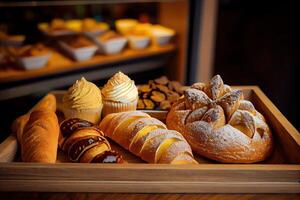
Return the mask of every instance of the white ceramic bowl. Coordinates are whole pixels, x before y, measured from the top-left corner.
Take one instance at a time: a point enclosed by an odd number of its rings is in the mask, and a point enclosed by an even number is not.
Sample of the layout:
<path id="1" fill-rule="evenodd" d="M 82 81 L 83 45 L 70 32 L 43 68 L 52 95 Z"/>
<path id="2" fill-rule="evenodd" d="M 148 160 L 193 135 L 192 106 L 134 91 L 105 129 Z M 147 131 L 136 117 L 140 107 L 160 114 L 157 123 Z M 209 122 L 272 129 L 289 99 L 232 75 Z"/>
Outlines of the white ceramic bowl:
<path id="1" fill-rule="evenodd" d="M 94 42 L 98 45 L 99 49 L 99 52 L 102 53 L 109 55 L 112 54 L 116 54 L 122 51 L 124 48 L 127 42 L 127 38 L 123 37 L 117 37 L 119 38 L 110 39 L 104 42 L 103 42 L 97 38 L 94 38 Z"/>
<path id="2" fill-rule="evenodd" d="M 135 49 L 143 49 L 147 47 L 150 43 L 150 37 L 148 36 L 128 36 L 129 44 L 130 48 Z"/>
<path id="3" fill-rule="evenodd" d="M 86 36 L 90 38 L 96 36 L 98 36 L 106 32 L 107 31 L 109 30 L 106 30 L 102 29 L 104 30 L 98 29 L 100 30 L 90 31 L 83 31 L 82 33 Z"/>
<path id="4" fill-rule="evenodd" d="M 41 68 L 45 66 L 46 66 L 47 63 L 51 55 L 51 53 L 49 53 L 47 54 L 38 56 L 24 57 L 17 57 L 16 60 L 18 64 L 26 70 L 32 70 Z"/>
<path id="5" fill-rule="evenodd" d="M 68 45 L 67 44 L 63 42 L 59 42 L 60 45 L 63 50 L 68 54 L 75 60 L 78 61 L 82 61 L 89 60 L 96 52 L 98 48 L 98 47 L 93 45 L 91 46 L 84 47 L 78 48 L 73 48 Z"/>
<path id="6" fill-rule="evenodd" d="M 154 25 L 156 26 L 152 26 L 151 33 L 153 42 L 158 45 L 165 45 L 169 43 L 171 39 L 175 34 L 175 31 L 171 29 L 158 25 Z"/>

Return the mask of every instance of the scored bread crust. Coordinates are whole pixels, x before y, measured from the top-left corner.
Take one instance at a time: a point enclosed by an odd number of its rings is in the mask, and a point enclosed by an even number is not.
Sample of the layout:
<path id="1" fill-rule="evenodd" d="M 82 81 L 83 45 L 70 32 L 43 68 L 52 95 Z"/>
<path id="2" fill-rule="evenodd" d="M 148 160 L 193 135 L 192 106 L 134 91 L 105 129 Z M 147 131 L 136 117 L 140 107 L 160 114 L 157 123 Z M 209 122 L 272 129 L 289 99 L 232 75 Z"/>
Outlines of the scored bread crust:
<path id="1" fill-rule="evenodd" d="M 170 163 L 180 155 L 185 154 L 180 161 L 175 164 L 193 164 L 197 163 L 194 159 L 190 146 L 184 138 L 179 132 L 172 130 L 167 130 L 165 124 L 158 120 L 149 116 L 149 115 L 139 111 L 129 111 L 127 112 L 115 113 L 107 115 L 102 121 L 99 126 L 101 131 L 106 135 L 126 149 L 149 163 Z"/>
<path id="2" fill-rule="evenodd" d="M 216 75 L 208 84 L 196 83 L 184 92 L 184 97 L 180 99 L 172 105 L 171 109 L 167 116 L 167 128 L 180 131 L 189 143 L 194 151 L 201 155 L 214 160 L 225 163 L 252 163 L 261 161 L 267 158 L 272 151 L 273 141 L 271 131 L 262 115 L 256 110 L 251 102 L 243 99 L 243 95 L 241 90 L 232 90 L 229 86 L 224 84 L 220 76 Z"/>
<path id="3" fill-rule="evenodd" d="M 56 163 L 57 149 L 58 143 L 59 127 L 58 120 L 56 115 L 53 111 L 49 110 L 35 110 L 30 113 L 29 119 L 24 128 L 23 133 L 19 138 L 20 143 L 21 147 L 21 153 L 22 161 L 29 162 Z"/>

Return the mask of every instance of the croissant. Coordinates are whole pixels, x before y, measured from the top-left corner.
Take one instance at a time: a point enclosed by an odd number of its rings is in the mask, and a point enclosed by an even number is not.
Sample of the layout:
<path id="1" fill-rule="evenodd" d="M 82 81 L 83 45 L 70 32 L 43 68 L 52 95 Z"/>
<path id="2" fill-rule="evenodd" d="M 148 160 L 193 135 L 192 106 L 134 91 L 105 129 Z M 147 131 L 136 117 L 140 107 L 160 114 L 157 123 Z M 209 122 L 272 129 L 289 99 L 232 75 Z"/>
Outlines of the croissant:
<path id="1" fill-rule="evenodd" d="M 17 136 L 18 141 L 21 147 L 21 157 L 23 161 L 28 162 L 32 162 L 55 163 L 56 161 L 59 131 L 59 126 L 57 117 L 55 113 L 56 107 L 56 100 L 54 95 L 49 94 L 40 101 L 30 112 L 26 114 L 21 116 L 15 120 L 12 126 L 12 130 Z"/>
<path id="2" fill-rule="evenodd" d="M 190 146 L 179 132 L 171 130 L 167 130 L 165 124 L 158 120 L 149 116 L 148 114 L 137 111 L 129 111 L 127 112 L 115 113 L 107 115 L 102 121 L 99 126 L 101 131 L 107 136 L 137 156 L 150 163 L 159 163 L 182 164 L 198 163 L 194 160 Z"/>
<path id="3" fill-rule="evenodd" d="M 197 83 L 184 91 L 184 96 L 172 105 L 171 109 L 167 116 L 166 122 L 169 129 L 173 129 L 182 133 L 191 146 L 194 151 L 203 156 L 211 159 L 225 163 L 252 163 L 264 160 L 269 156 L 272 150 L 273 143 L 271 131 L 262 115 L 256 110 L 251 102 L 243 99 L 243 94 L 241 90 L 234 90 L 229 86 L 224 84 L 220 76 L 216 74 L 208 84 L 201 83 Z"/>
<path id="4" fill-rule="evenodd" d="M 122 157 L 116 152 L 112 150 L 110 144 L 104 136 L 102 132 L 96 127 L 91 122 L 77 118 L 71 118 L 63 121 L 60 126 L 59 148 L 66 152 L 69 159 L 74 162 L 89 163 L 122 163 L 123 161 Z"/>

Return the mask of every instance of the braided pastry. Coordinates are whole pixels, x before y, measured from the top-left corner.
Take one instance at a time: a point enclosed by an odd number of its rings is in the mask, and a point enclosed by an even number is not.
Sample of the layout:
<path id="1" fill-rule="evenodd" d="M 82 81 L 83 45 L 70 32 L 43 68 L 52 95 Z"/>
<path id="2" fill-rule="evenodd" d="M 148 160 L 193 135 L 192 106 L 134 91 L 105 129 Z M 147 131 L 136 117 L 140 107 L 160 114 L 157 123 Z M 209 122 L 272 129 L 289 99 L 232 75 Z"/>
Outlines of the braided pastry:
<path id="1" fill-rule="evenodd" d="M 225 163 L 252 163 L 264 160 L 271 152 L 273 143 L 270 129 L 266 123 L 264 117 L 256 110 L 251 102 L 243 99 L 243 94 L 241 90 L 235 90 L 224 84 L 220 76 L 216 74 L 208 84 L 197 83 L 184 91 L 184 96 L 172 105 L 171 109 L 167 116 L 167 128 L 181 132 L 191 146 L 194 151 L 201 155 L 211 159 Z"/>
<path id="2" fill-rule="evenodd" d="M 89 163 L 122 163 L 123 161 L 122 157 L 116 152 L 112 150 L 109 143 L 104 136 L 104 134 L 90 122 L 77 118 L 71 118 L 66 120 L 61 123 L 60 128 L 61 132 L 59 140 L 59 146 L 63 151 L 67 153 L 69 160 L 74 162 Z"/>
<path id="3" fill-rule="evenodd" d="M 128 112 L 115 113 L 107 115 L 100 124 L 100 128 L 105 134 L 107 136 L 137 156 L 150 163 L 159 163 L 182 164 L 198 163 L 194 160 L 190 146 L 179 132 L 171 130 L 167 130 L 165 124 L 158 120 L 149 116 L 148 114 L 137 111 L 130 111 Z"/>

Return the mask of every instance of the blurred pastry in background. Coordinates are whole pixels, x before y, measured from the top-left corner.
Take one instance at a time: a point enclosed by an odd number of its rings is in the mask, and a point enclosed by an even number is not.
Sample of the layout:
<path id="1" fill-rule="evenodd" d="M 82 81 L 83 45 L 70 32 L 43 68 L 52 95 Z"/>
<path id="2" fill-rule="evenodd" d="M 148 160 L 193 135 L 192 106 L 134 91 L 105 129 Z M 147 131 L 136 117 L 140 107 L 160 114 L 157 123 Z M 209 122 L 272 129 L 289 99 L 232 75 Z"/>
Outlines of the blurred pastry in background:
<path id="1" fill-rule="evenodd" d="M 100 122 L 103 104 L 102 101 L 101 91 L 96 85 L 91 82 L 87 81 L 83 76 L 81 79 L 76 81 L 68 90 L 63 97 L 62 111 L 64 114 L 66 119 L 73 118 L 79 118 L 96 124 Z"/>
<path id="2" fill-rule="evenodd" d="M 77 32 L 80 32 L 81 30 L 82 24 L 82 20 L 74 19 L 70 19 L 72 20 L 67 20 L 65 21 L 65 25 L 66 29 Z"/>
<path id="3" fill-rule="evenodd" d="M 78 48 L 90 46 L 94 46 L 94 43 L 87 38 L 86 37 L 77 35 L 78 36 L 73 36 L 67 37 L 62 40 L 60 41 L 62 41 L 68 45 L 73 48 Z"/>
<path id="4" fill-rule="evenodd" d="M 1 31 L 0 32 L 0 45 L 3 46 L 21 46 L 25 40 L 26 37 L 23 35 L 11 35 L 5 32 Z"/>
<path id="5" fill-rule="evenodd" d="M 110 78 L 106 84 L 104 86 L 102 90 L 103 100 L 103 116 L 106 116 L 107 114 L 128 111 L 132 111 L 136 110 L 136 108 L 138 100 L 138 91 L 133 80 L 132 80 L 126 75 L 121 72 L 117 72 L 114 76 Z"/>
<path id="6" fill-rule="evenodd" d="M 66 29 L 66 25 L 64 20 L 62 19 L 57 18 L 53 19 L 50 23 L 49 30 L 54 30 L 52 31 L 57 30 L 61 30 Z"/>
<path id="7" fill-rule="evenodd" d="M 57 36 L 70 35 L 75 34 L 78 29 L 78 26 L 80 30 L 81 24 L 79 21 L 80 20 L 72 20 L 66 21 L 62 19 L 56 18 L 49 23 L 45 22 L 43 22 L 38 24 L 38 29 L 48 36 Z"/>
<path id="8" fill-rule="evenodd" d="M 109 25 L 106 23 L 102 22 L 98 22 L 94 19 L 90 18 L 84 18 L 86 19 L 82 20 L 82 24 L 81 28 L 82 32 L 83 32 L 88 35 L 91 36 L 95 35 L 99 35 L 109 30 Z"/>
<path id="9" fill-rule="evenodd" d="M 128 34 L 138 23 L 138 21 L 134 19 L 120 19 L 115 21 L 116 30 L 120 33 L 124 35 Z"/>

